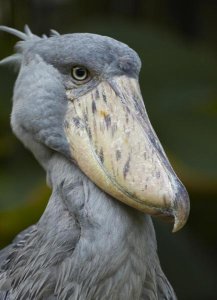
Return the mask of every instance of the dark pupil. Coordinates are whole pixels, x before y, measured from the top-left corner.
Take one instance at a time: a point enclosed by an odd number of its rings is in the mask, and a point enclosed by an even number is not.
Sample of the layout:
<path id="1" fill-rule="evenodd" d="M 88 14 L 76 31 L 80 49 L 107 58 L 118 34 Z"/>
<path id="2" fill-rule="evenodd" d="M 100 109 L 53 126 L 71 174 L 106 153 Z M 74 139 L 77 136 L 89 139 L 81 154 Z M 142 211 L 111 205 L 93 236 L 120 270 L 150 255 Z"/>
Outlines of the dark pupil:
<path id="1" fill-rule="evenodd" d="M 83 78 L 84 77 L 86 73 L 84 69 L 82 68 L 78 68 L 77 70 L 76 68 L 76 73 L 77 77 L 79 77 Z"/>

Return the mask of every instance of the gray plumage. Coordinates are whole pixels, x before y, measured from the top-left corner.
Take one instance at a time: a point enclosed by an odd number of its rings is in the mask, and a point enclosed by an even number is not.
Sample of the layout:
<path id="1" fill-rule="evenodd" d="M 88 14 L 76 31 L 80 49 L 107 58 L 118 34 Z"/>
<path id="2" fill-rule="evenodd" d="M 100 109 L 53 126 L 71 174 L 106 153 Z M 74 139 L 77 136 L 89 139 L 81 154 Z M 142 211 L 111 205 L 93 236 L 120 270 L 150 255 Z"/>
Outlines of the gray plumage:
<path id="1" fill-rule="evenodd" d="M 31 150 L 46 172 L 47 182 L 52 189 L 52 193 L 45 211 L 37 223 L 22 233 L 6 248 L 0 252 L 0 300 L 48 299 L 62 300 L 66 299 L 77 300 L 132 300 L 176 299 L 174 292 L 161 269 L 157 253 L 156 239 L 151 217 L 118 201 L 97 187 L 74 163 L 64 131 L 64 120 L 67 108 L 66 89 L 74 89 L 77 98 L 95 87 L 103 76 L 107 81 L 114 76 L 126 75 L 137 79 L 141 64 L 137 54 L 127 46 L 110 38 L 91 34 L 77 34 L 59 35 L 54 30 L 51 37 L 40 38 L 32 34 L 26 26 L 26 33 L 21 33 L 2 26 L 0 29 L 16 34 L 23 40 L 16 45 L 17 54 L 2 61 L 2 63 L 15 62 L 19 65 L 20 69 L 14 90 L 11 124 L 14 132 L 27 148 Z M 84 86 L 74 87 L 69 74 L 72 65 L 84 65 L 93 72 L 94 78 Z"/>

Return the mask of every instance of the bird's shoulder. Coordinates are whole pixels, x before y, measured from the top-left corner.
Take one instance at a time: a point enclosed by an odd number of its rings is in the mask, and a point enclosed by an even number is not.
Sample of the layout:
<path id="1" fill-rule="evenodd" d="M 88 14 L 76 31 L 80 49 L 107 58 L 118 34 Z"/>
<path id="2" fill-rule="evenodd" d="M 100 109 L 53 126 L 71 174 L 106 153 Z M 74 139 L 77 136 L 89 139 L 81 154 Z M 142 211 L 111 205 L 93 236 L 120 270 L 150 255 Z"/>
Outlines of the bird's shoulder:
<path id="1" fill-rule="evenodd" d="M 10 245 L 0 252 L 0 300 L 13 299 L 41 299 L 42 295 L 46 299 L 55 299 L 53 293 L 59 279 L 59 273 L 60 265 L 66 264 L 69 259 L 73 260 L 72 255 L 80 237 L 80 229 L 74 217 L 63 207 L 59 206 L 54 215 L 48 209 L 47 213 L 52 215 L 48 217 L 45 213 L 38 223 L 32 226 L 19 234 Z M 47 220 L 52 218 L 54 219 L 51 225 Z M 28 289 L 30 285 L 32 288 Z"/>
<path id="2" fill-rule="evenodd" d="M 154 262 L 151 263 L 147 269 L 147 272 L 142 294 L 141 300 L 148 300 L 146 299 L 153 300 L 177 300 L 177 298 L 173 289 L 171 285 L 166 276 L 162 270 L 157 254 L 154 259 Z"/>
<path id="3" fill-rule="evenodd" d="M 0 300 L 7 299 L 8 293 L 9 292 L 8 288 L 10 285 L 10 279 L 8 275 L 7 274 L 10 270 L 11 266 L 13 263 L 13 261 L 18 254 L 19 252 L 27 241 L 29 239 L 33 236 L 35 231 L 36 231 L 36 227 L 37 226 L 33 225 L 24 230 L 15 237 L 11 244 L 4 248 L 0 251 Z"/>
<path id="4" fill-rule="evenodd" d="M 9 264 L 11 260 L 13 255 L 19 250 L 34 233 L 36 230 L 36 225 L 32 225 L 18 234 L 14 239 L 11 244 L 4 248 L 0 251 L 0 275 L 4 269 L 5 271 L 6 269 Z"/>

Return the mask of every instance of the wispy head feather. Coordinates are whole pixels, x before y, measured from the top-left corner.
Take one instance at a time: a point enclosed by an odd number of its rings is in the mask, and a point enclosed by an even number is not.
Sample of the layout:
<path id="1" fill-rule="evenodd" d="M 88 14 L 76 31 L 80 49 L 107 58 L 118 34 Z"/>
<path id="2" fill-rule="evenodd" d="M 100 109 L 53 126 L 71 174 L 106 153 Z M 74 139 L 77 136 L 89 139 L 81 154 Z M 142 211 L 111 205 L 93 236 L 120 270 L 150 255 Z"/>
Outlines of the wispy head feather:
<path id="1" fill-rule="evenodd" d="M 0 61 L 0 65 L 8 64 L 19 65 L 22 59 L 22 54 L 18 53 L 14 54 L 5 58 Z"/>
<path id="2" fill-rule="evenodd" d="M 24 27 L 24 32 L 19 31 L 13 28 L 12 28 L 5 26 L 0 26 L 0 30 L 3 31 L 4 31 L 11 34 L 16 36 L 22 40 L 36 39 L 38 40 L 41 38 L 39 37 L 38 36 L 33 34 L 30 29 L 26 24 Z"/>
<path id="3" fill-rule="evenodd" d="M 19 38 L 24 41 L 32 39 L 36 40 L 40 40 L 42 38 L 32 33 L 28 25 L 25 25 L 24 28 L 24 32 L 19 31 L 13 28 L 12 28 L 5 26 L 0 26 L 0 30 L 3 31 L 7 32 L 18 37 Z M 51 36 L 58 36 L 60 35 L 56 30 L 52 29 L 50 30 Z M 42 36 L 45 37 L 45 35 Z M 47 35 L 46 38 L 48 38 Z"/>
<path id="4" fill-rule="evenodd" d="M 22 40 L 17 44 L 16 48 L 19 53 L 17 53 L 5 58 L 0 61 L 0 65 L 7 64 L 12 64 L 16 66 L 20 66 L 22 59 L 22 50 L 24 50 L 27 46 L 28 48 L 29 43 L 37 41 L 41 39 L 41 38 L 45 39 L 49 38 L 48 36 L 44 35 L 41 36 L 43 37 L 40 37 L 32 33 L 28 25 L 24 25 L 24 32 L 19 31 L 13 28 L 12 28 L 5 26 L 0 26 L 0 31 L 3 31 L 11 34 L 14 35 L 20 39 Z M 50 35 L 53 36 L 58 36 L 60 35 L 57 31 L 53 30 L 50 30 Z"/>
<path id="5" fill-rule="evenodd" d="M 56 30 L 52 29 L 50 30 L 51 36 L 60 36 L 60 35 Z"/>

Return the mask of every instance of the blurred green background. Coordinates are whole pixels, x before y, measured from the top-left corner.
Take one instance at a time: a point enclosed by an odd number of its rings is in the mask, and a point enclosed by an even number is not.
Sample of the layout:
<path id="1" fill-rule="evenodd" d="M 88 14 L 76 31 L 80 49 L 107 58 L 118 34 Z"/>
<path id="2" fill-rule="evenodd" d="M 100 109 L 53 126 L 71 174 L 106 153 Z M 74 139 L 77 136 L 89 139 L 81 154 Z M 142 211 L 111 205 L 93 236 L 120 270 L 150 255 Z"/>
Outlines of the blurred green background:
<path id="1" fill-rule="evenodd" d="M 94 0 L 90 1 L 80 0 L 9 0 L 0 0 L 0 23 L 22 30 L 27 23 L 35 34 L 49 33 L 50 27 L 62 33 L 83 32 L 92 32 L 110 36 L 126 43 L 138 52 L 143 64 L 140 81 L 146 107 L 153 125 L 177 173 L 188 189 L 191 200 L 191 213 L 188 223 L 182 231 L 174 235 L 169 227 L 155 220 L 160 258 L 164 270 L 174 287 L 179 299 L 187 300 L 194 299 L 217 300 L 217 1 L 213 0 L 201 1 L 197 0 Z M 45 174 L 31 155 L 12 134 L 10 126 L 10 117 L 12 92 L 16 74 L 6 67 L 0 67 L 0 248 L 9 243 L 18 232 L 37 221 L 45 208 L 50 192 L 45 183 Z M 0 59 L 12 53 L 16 38 L 5 33 L 0 33 Z"/>

